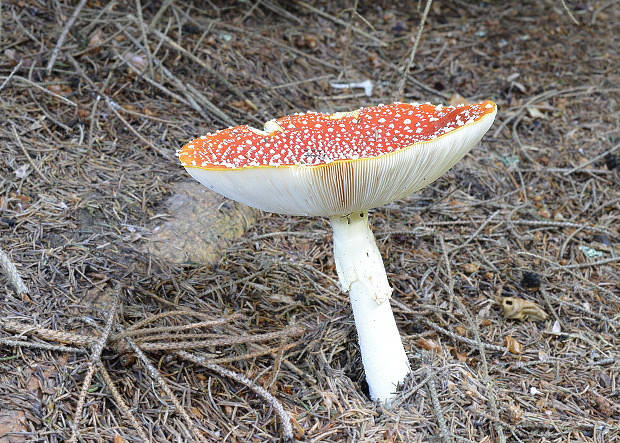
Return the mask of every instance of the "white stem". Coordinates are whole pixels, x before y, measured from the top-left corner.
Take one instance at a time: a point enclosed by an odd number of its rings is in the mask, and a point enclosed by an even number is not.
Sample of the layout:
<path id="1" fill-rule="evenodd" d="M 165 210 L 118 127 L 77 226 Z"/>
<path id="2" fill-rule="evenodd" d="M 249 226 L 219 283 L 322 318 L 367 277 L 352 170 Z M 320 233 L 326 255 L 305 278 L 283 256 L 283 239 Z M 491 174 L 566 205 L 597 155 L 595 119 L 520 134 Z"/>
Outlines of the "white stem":
<path id="1" fill-rule="evenodd" d="M 342 289 L 349 294 L 355 321 L 362 358 L 371 398 L 389 405 L 397 385 L 402 382 L 410 370 L 408 359 L 404 350 L 390 305 L 389 300 L 392 290 L 388 283 L 382 259 L 368 223 L 368 212 L 362 212 L 343 217 L 332 217 L 331 222 L 334 232 L 334 254 L 336 267 Z"/>

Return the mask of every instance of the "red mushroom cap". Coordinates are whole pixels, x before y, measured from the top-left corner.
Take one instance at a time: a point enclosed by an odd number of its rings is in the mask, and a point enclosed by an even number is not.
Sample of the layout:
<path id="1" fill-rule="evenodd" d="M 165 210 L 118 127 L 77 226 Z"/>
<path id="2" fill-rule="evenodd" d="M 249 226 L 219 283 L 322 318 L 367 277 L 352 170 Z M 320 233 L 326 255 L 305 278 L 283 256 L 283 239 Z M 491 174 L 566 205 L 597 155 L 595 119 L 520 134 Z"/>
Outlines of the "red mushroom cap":
<path id="1" fill-rule="evenodd" d="M 191 141 L 179 151 L 180 161 L 192 176 L 210 188 L 231 198 L 255 207 L 273 212 L 315 215 L 336 215 L 369 209 L 402 197 L 432 182 L 455 163 L 477 143 L 492 123 L 496 112 L 496 104 L 487 101 L 472 105 L 450 106 L 399 103 L 365 108 L 347 113 L 325 114 L 311 112 L 283 117 L 267 123 L 264 132 L 244 125 L 218 131 Z"/>
<path id="2" fill-rule="evenodd" d="M 495 104 L 489 101 L 478 104 L 454 106 L 398 103 L 365 108 L 349 113 L 325 114 L 311 112 L 278 118 L 275 122 L 283 129 L 266 134 L 244 125 L 218 131 L 191 141 L 180 150 L 179 157 L 183 166 L 205 169 L 237 169 L 268 166 L 273 167 L 309 165 L 316 166 L 342 160 L 351 160 L 376 157 L 406 148 L 414 144 L 434 139 L 462 126 L 474 122 L 484 116 L 495 112 Z"/>

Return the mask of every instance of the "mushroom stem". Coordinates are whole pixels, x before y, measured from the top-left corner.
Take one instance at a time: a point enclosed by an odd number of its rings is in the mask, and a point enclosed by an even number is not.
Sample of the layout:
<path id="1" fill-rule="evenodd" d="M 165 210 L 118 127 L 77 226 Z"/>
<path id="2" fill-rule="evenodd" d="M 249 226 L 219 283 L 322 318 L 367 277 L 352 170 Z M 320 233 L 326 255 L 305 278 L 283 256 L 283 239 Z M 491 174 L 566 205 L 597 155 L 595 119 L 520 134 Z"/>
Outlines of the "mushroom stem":
<path id="1" fill-rule="evenodd" d="M 334 257 L 339 280 L 342 290 L 349 293 L 357 331 L 361 354 L 371 398 L 389 405 L 397 386 L 411 370 L 389 302 L 392 290 L 388 283 L 382 259 L 369 225 L 367 212 L 357 212 L 344 217 L 337 216 L 330 219 L 334 232 Z"/>

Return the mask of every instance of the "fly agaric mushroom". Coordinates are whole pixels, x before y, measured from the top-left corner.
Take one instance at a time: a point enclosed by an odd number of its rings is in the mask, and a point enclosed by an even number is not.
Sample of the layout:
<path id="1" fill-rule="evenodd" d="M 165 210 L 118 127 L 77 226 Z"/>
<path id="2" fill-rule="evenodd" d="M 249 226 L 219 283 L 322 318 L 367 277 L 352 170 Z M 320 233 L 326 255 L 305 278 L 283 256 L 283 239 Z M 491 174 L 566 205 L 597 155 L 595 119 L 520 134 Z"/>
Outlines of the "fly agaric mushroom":
<path id="1" fill-rule="evenodd" d="M 261 131 L 244 125 L 218 131 L 198 138 L 185 145 L 178 153 L 181 163 L 194 178 L 207 187 L 229 198 L 265 211 L 294 215 L 328 216 L 333 229 L 335 263 L 342 290 L 349 293 L 371 399 L 389 403 L 397 386 L 411 370 L 389 302 L 392 290 L 388 283 L 382 259 L 368 223 L 368 210 L 402 198 L 432 183 L 476 145 L 492 124 L 497 110 L 494 102 L 486 101 L 478 104 L 451 106 L 399 103 L 330 114 L 309 112 L 270 120 Z"/>

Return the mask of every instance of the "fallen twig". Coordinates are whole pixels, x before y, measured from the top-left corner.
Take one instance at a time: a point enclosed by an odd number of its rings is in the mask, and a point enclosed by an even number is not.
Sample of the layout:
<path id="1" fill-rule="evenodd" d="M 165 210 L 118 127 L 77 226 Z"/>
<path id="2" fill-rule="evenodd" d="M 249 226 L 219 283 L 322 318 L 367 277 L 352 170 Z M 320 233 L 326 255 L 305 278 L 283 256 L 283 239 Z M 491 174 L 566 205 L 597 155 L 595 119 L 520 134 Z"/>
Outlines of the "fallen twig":
<path id="1" fill-rule="evenodd" d="M 136 343 L 128 337 L 125 337 L 124 340 L 137 356 L 144 365 L 151 376 L 157 382 L 167 395 L 177 411 L 183 419 L 196 440 L 206 443 L 206 440 L 198 430 L 193 422 L 172 391 L 165 380 L 162 376 L 157 368 L 151 364 L 149 360 Z"/>
<path id="2" fill-rule="evenodd" d="M 354 32 L 368 39 L 373 41 L 377 45 L 383 47 L 389 46 L 387 44 L 378 38 L 354 26 L 351 26 L 350 22 L 346 22 L 323 11 L 314 7 L 306 2 L 298 0 L 296 4 L 318 15 L 328 19 L 340 25 L 348 27 Z"/>
<path id="3" fill-rule="evenodd" d="M 237 344 L 252 343 L 266 341 L 285 336 L 294 336 L 301 335 L 305 330 L 298 327 L 290 327 L 279 331 L 262 334 L 233 336 L 229 337 L 210 340 L 196 341 L 185 341 L 162 343 L 152 343 L 146 342 L 140 343 L 140 348 L 145 351 L 178 350 L 184 350 L 202 348 L 213 346 L 229 346 Z"/>
<path id="4" fill-rule="evenodd" d="M 413 63 L 419 42 L 420 41 L 424 26 L 427 17 L 433 0 L 427 0 L 420 22 L 417 34 L 411 51 L 406 65 L 404 69 L 398 86 L 396 100 L 402 100 L 404 92 L 405 85 L 409 71 Z"/>
<path id="5" fill-rule="evenodd" d="M 66 37 L 70 29 L 77 18 L 80 12 L 87 2 L 87 0 L 80 0 L 80 3 L 77 5 L 72 14 L 65 24 L 65 25 L 53 50 L 50 58 L 46 67 L 47 75 L 50 75 L 53 66 L 55 62 L 58 55 L 60 49 L 63 44 Z"/>
<path id="6" fill-rule="evenodd" d="M 76 442 L 78 437 L 80 424 L 82 416 L 82 411 L 84 404 L 94 373 L 100 362 L 101 354 L 107 342 L 114 323 L 114 319 L 119 302 L 119 296 L 118 291 L 110 308 L 108 318 L 102 335 L 97 342 L 93 345 L 90 360 L 89 368 L 83 382 L 74 416 L 73 429 L 72 435 L 69 442 Z"/>
<path id="7" fill-rule="evenodd" d="M 277 399 L 266 390 L 241 374 L 236 373 L 216 364 L 208 363 L 201 357 L 189 353 L 184 351 L 176 351 L 177 355 L 182 358 L 193 362 L 217 373 L 232 379 L 246 386 L 265 400 L 273 407 L 281 422 L 283 438 L 287 441 L 293 441 L 293 433 L 289 416 Z"/>
<path id="8" fill-rule="evenodd" d="M 82 354 L 87 352 L 83 349 L 58 345 L 54 345 L 46 343 L 36 343 L 19 340 L 15 340 L 7 338 L 0 338 L 0 343 L 8 346 L 12 346 L 29 348 L 46 350 Z"/>
<path id="9" fill-rule="evenodd" d="M 28 289 L 24 283 L 16 267 L 12 262 L 6 253 L 0 248 L 0 268 L 6 276 L 10 284 L 12 285 L 17 294 L 29 293 Z"/>
<path id="10" fill-rule="evenodd" d="M 454 295 L 454 281 L 452 277 L 451 267 L 443 237 L 439 236 L 444 261 L 449 283 L 446 285 L 451 298 L 458 304 L 463 313 L 466 317 L 472 329 L 477 346 L 481 357 L 484 381 L 488 391 L 489 404 L 496 420 L 494 424 L 500 442 L 505 443 L 506 439 L 500 419 L 498 407 L 496 400 L 494 387 L 489 374 L 488 365 L 486 355 L 478 326 L 468 309 L 458 296 Z"/>
<path id="11" fill-rule="evenodd" d="M 432 401 L 433 407 L 440 431 L 440 438 L 445 442 L 451 442 L 450 433 L 448 429 L 444 414 L 441 406 L 436 388 L 435 376 L 432 368 L 429 363 L 429 367 L 426 368 L 426 385 L 428 389 Z"/>
<path id="12" fill-rule="evenodd" d="M 618 149 L 619 147 L 620 149 L 620 144 L 617 144 L 617 145 L 609 149 L 598 155 L 586 162 L 563 173 L 564 176 L 568 175 L 576 171 L 580 170 L 601 159 L 612 153 Z"/>
<path id="13" fill-rule="evenodd" d="M 102 362 L 98 360 L 97 367 L 105 382 L 107 388 L 111 393 L 115 401 L 125 416 L 131 423 L 143 442 L 150 441 L 150 440 L 143 428 L 138 422 L 134 415 L 129 408 L 118 391 L 114 382 Z"/>

